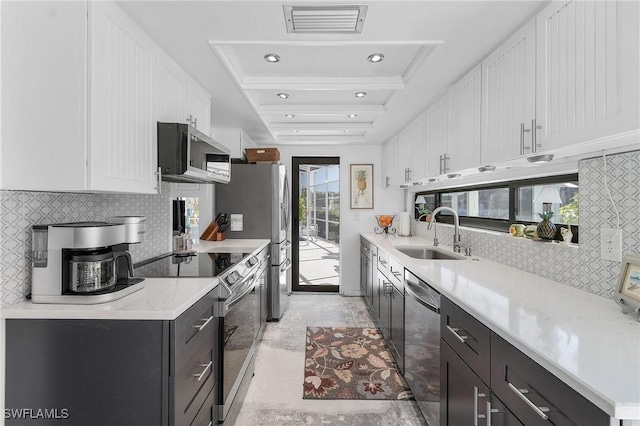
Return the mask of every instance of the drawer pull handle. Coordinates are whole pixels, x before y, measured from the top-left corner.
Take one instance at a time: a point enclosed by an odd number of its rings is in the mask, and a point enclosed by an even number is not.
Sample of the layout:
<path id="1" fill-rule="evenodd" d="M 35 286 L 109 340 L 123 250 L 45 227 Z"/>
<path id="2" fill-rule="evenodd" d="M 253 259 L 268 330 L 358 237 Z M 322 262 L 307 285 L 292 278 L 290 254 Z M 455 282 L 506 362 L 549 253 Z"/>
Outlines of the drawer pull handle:
<path id="1" fill-rule="evenodd" d="M 447 324 L 447 328 L 461 343 L 465 343 L 466 345 L 466 340 L 469 339 L 469 336 L 459 334 L 458 331 L 462 330 L 458 328 L 454 328 L 448 325 Z"/>
<path id="2" fill-rule="evenodd" d="M 548 420 L 548 416 L 544 413 L 551 411 L 548 407 L 539 407 L 535 405 L 532 401 L 525 396 L 525 394 L 529 393 L 529 389 L 519 389 L 509 382 L 507 382 L 509 388 L 524 402 L 544 420 Z"/>
<path id="3" fill-rule="evenodd" d="M 203 324 L 199 325 L 194 325 L 193 327 L 197 329 L 199 330 L 197 331 L 201 331 L 213 320 L 214 316 L 213 315 L 211 316 L 205 320 L 203 319 L 205 321 Z"/>
<path id="4" fill-rule="evenodd" d="M 197 381 L 199 381 L 201 380 L 212 365 L 212 361 L 208 361 L 210 362 L 207 364 L 200 364 L 200 367 L 205 367 L 203 371 L 201 373 L 197 373 L 192 375 L 193 377 L 197 377 Z"/>
<path id="5" fill-rule="evenodd" d="M 392 274 L 397 277 L 399 276 L 403 276 L 402 275 L 401 273 L 396 271 L 392 271 Z"/>
<path id="6" fill-rule="evenodd" d="M 379 260 L 379 261 L 381 264 L 386 266 L 387 262 L 383 260 Z"/>

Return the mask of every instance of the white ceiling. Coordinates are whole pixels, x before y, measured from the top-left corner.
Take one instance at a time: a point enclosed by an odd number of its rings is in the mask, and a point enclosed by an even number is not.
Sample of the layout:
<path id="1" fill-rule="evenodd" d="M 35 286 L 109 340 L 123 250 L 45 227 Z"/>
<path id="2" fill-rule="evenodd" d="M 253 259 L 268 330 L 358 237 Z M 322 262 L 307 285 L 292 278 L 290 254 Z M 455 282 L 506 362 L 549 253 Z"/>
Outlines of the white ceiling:
<path id="1" fill-rule="evenodd" d="M 170 55 L 212 95 L 212 127 L 243 127 L 259 144 L 383 144 L 543 6 L 543 1 L 418 1 L 373 0 L 367 2 L 323 1 L 236 1 L 124 1 L 119 3 L 156 41 Z M 287 32 L 283 5 L 366 4 L 368 8 L 361 34 L 292 34 Z M 372 53 L 382 53 L 385 57 L 381 63 L 369 63 L 366 58 Z M 269 53 L 275 53 L 282 59 L 277 63 L 268 63 L 262 58 Z M 364 98 L 355 98 L 354 93 L 360 91 L 368 93 Z M 289 99 L 277 98 L 278 93 L 289 93 Z"/>

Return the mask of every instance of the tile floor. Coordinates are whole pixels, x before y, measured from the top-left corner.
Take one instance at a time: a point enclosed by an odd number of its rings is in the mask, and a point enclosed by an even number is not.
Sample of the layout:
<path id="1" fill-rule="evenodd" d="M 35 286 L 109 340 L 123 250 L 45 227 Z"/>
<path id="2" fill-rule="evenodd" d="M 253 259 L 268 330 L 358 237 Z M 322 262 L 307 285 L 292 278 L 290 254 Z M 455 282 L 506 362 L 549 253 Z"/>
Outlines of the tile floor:
<path id="1" fill-rule="evenodd" d="M 303 391 L 305 336 L 306 326 L 345 326 L 362 327 L 373 326 L 365 305 L 360 297 L 346 297 L 330 294 L 305 294 L 295 293 L 290 298 L 288 310 L 280 321 L 268 323 L 263 339 L 257 354 L 255 374 L 235 424 L 240 426 L 267 425 L 271 426 L 304 425 L 373 425 L 377 426 L 394 425 L 426 425 L 413 401 L 333 400 L 302 400 Z"/>

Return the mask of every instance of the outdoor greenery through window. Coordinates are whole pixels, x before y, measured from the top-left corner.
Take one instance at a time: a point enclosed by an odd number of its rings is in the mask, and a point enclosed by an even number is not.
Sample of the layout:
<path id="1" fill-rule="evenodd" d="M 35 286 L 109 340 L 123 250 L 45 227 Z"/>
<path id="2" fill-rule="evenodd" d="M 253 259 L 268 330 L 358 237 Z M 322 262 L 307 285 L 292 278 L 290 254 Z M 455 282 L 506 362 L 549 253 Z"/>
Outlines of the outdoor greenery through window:
<path id="1" fill-rule="evenodd" d="M 461 225 L 507 232 L 510 225 L 515 223 L 528 224 L 536 224 L 542 220 L 539 214 L 548 210 L 553 213 L 551 221 L 559 225 L 556 239 L 561 240 L 560 227 L 569 224 L 574 235 L 573 242 L 578 241 L 578 223 L 579 187 L 577 174 L 531 179 L 449 190 L 448 189 L 416 193 L 415 217 L 428 214 L 440 205 L 450 207 L 458 212 Z M 453 223 L 453 218 L 449 213 L 443 212 L 436 218 L 440 222 Z"/>
<path id="2" fill-rule="evenodd" d="M 316 230 L 319 237 L 339 244 L 339 223 L 340 201 L 339 174 L 339 165 L 317 166 L 309 165 L 307 172 L 300 172 L 300 184 L 299 217 L 300 224 Z"/>

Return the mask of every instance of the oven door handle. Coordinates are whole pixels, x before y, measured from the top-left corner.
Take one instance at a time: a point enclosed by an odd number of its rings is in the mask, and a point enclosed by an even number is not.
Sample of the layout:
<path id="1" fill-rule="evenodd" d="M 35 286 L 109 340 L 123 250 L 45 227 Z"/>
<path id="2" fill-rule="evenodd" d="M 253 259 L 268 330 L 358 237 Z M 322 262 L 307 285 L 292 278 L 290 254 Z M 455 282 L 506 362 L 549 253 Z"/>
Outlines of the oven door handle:
<path id="1" fill-rule="evenodd" d="M 240 301 L 244 297 L 254 289 L 255 285 L 255 279 L 256 275 L 255 273 L 243 280 L 242 285 L 246 287 L 244 288 L 241 287 L 240 294 L 232 299 L 225 302 L 225 307 L 227 311 Z M 246 283 L 250 283 L 249 284 L 245 286 Z"/>

